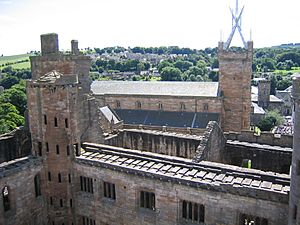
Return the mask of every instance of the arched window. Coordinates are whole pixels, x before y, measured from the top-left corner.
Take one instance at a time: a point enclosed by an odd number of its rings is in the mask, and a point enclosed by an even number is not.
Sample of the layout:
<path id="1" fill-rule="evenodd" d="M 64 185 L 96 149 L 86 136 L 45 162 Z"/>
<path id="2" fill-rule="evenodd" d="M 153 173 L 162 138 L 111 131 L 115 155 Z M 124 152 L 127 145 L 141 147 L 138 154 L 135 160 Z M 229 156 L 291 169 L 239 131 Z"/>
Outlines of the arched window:
<path id="1" fill-rule="evenodd" d="M 2 195 L 3 201 L 4 211 L 6 211 L 10 210 L 10 201 L 9 194 L 9 190 L 8 186 L 5 186 L 2 191 Z"/>
<path id="2" fill-rule="evenodd" d="M 121 106 L 120 101 L 118 100 L 116 100 L 116 108 L 120 108 Z"/>
<path id="3" fill-rule="evenodd" d="M 135 104 L 137 109 L 141 109 L 141 102 L 140 101 L 136 101 L 136 103 Z"/>
<path id="4" fill-rule="evenodd" d="M 160 101 L 158 104 L 158 109 L 161 110 L 163 109 L 163 105 Z"/>

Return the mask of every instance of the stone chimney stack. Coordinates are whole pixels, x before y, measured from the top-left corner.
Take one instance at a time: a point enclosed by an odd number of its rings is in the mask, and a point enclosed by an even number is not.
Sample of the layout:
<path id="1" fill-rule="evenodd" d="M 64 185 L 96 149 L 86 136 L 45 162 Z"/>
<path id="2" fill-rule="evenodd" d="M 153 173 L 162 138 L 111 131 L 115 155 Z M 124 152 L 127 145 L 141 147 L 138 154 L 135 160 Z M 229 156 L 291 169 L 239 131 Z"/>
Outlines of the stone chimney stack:
<path id="1" fill-rule="evenodd" d="M 264 108 L 268 107 L 270 99 L 270 94 L 271 82 L 268 80 L 260 80 L 258 84 L 258 104 L 259 106 Z"/>
<path id="2" fill-rule="evenodd" d="M 293 83 L 292 96 L 294 103 L 293 121 L 294 123 L 293 146 L 292 162 L 291 179 L 290 191 L 289 212 L 289 225 L 293 225 L 300 224 L 300 212 L 298 213 L 300 206 L 300 73 L 293 78 Z"/>
<path id="3" fill-rule="evenodd" d="M 58 35 L 55 33 L 48 33 L 50 34 L 45 34 L 41 35 L 41 52 L 43 56 L 46 55 L 58 54 L 59 52 Z"/>
<path id="4" fill-rule="evenodd" d="M 71 43 L 71 51 L 73 55 L 79 55 L 78 42 L 77 40 L 72 40 Z"/>

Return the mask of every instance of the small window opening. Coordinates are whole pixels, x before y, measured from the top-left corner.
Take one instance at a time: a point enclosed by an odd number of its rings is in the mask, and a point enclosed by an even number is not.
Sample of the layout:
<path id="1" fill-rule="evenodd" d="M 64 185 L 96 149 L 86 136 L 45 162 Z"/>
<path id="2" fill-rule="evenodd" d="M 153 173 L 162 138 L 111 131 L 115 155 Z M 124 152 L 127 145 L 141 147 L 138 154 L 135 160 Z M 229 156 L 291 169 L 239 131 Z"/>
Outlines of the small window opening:
<path id="1" fill-rule="evenodd" d="M 63 199 L 60 199 L 60 207 L 63 207 Z"/>
<path id="2" fill-rule="evenodd" d="M 70 154 L 70 147 L 71 146 L 67 145 L 67 156 L 71 155 Z"/>
<path id="3" fill-rule="evenodd" d="M 47 125 L 47 117 L 48 116 L 44 115 L 44 124 Z"/>
<path id="4" fill-rule="evenodd" d="M 65 128 L 68 128 L 69 126 L 68 120 L 69 119 L 65 118 Z"/>
<path id="5" fill-rule="evenodd" d="M 59 154 L 59 145 L 56 145 L 56 154 Z"/>
<path id="6" fill-rule="evenodd" d="M 34 178 L 35 193 L 36 197 L 40 196 L 41 194 L 40 180 L 40 176 L 38 173 Z"/>
<path id="7" fill-rule="evenodd" d="M 49 152 L 49 144 L 50 143 L 46 142 L 46 151 Z"/>
<path id="8" fill-rule="evenodd" d="M 48 171 L 48 181 L 51 181 L 51 173 L 52 172 Z"/>
<path id="9" fill-rule="evenodd" d="M 39 156 L 42 156 L 42 142 L 38 142 L 38 152 Z"/>
<path id="10" fill-rule="evenodd" d="M 58 120 L 56 116 L 54 119 L 54 126 L 57 127 L 58 127 Z"/>
<path id="11" fill-rule="evenodd" d="M 9 210 L 10 210 L 10 203 L 9 190 L 8 186 L 5 186 L 2 191 L 2 195 L 3 203 L 4 210 L 5 212 Z"/>
<path id="12" fill-rule="evenodd" d="M 58 182 L 61 183 L 62 181 L 61 173 L 58 173 Z"/>

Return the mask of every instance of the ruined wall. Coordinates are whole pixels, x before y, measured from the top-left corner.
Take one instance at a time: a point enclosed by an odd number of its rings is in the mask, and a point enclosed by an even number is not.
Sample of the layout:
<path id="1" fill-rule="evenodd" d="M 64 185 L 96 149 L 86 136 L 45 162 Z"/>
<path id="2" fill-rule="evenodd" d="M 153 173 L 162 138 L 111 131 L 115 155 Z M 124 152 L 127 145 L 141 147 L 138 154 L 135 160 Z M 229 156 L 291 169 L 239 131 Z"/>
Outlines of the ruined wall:
<path id="1" fill-rule="evenodd" d="M 290 173 L 290 168 L 292 156 L 292 148 L 284 148 L 277 146 L 273 147 L 273 146 L 260 145 L 255 143 L 248 143 L 236 141 L 227 141 L 225 150 L 223 153 L 222 163 L 239 166 L 242 166 L 243 160 L 251 160 L 251 168 L 265 171 L 269 171 L 288 174 Z"/>
<path id="2" fill-rule="evenodd" d="M 76 205 L 78 222 L 82 216 L 91 217 L 98 225 L 117 224 L 135 225 L 138 224 L 148 225 L 153 224 L 167 225 L 172 224 L 195 224 L 182 218 L 182 209 L 181 205 L 183 200 L 205 205 L 205 225 L 212 225 L 220 224 L 225 225 L 239 224 L 241 214 L 252 215 L 268 219 L 268 225 L 280 225 L 286 224 L 287 218 L 288 202 L 287 197 L 280 202 L 275 200 L 276 196 L 274 194 L 274 201 L 270 200 L 269 201 L 250 197 L 243 196 L 232 194 L 225 192 L 219 192 L 212 190 L 199 188 L 173 183 L 171 180 L 167 181 L 163 181 L 145 176 L 138 176 L 138 175 L 90 165 L 89 166 L 76 163 L 75 170 L 77 175 L 76 182 L 77 187 L 76 198 Z M 140 191 L 146 191 L 155 193 L 155 210 L 152 210 L 139 207 L 139 199 Z M 78 176 L 85 176 L 93 179 L 93 186 L 94 194 L 80 191 L 80 180 Z M 115 200 L 103 197 L 103 181 L 115 184 L 116 198 Z"/>
<path id="3" fill-rule="evenodd" d="M 200 144 L 197 149 L 195 157 L 193 159 L 194 162 L 199 162 L 203 160 L 215 162 L 222 162 L 226 140 L 223 134 L 223 132 L 217 123 L 213 121 L 210 121 L 207 126 L 203 137 L 201 140 Z"/>
<path id="4" fill-rule="evenodd" d="M 97 100 L 101 106 L 109 105 L 111 108 L 116 109 L 116 108 L 129 109 L 156 110 L 160 110 L 159 105 L 161 102 L 162 106 L 162 110 L 167 111 L 177 111 L 182 112 L 180 111 L 193 112 L 203 112 L 222 113 L 222 98 L 198 97 L 172 96 L 128 96 L 124 95 L 120 96 L 116 95 L 96 95 Z M 137 102 L 141 102 L 140 108 L 138 107 Z M 117 106 L 117 102 L 119 102 L 121 106 Z M 182 107 L 182 103 L 184 104 L 184 108 Z M 205 106 L 209 106 L 206 110 Z"/>
<path id="5" fill-rule="evenodd" d="M 253 42 L 248 42 L 248 49 L 244 49 L 240 51 L 234 52 L 230 50 L 224 50 L 224 43 L 220 41 L 218 50 L 219 68 L 219 77 L 221 96 L 223 96 L 224 102 L 223 100 L 224 108 L 222 121 L 223 121 L 222 127 L 224 131 L 234 131 L 239 132 L 244 129 L 250 129 L 251 99 L 251 81 L 252 71 L 253 49 Z"/>
<path id="6" fill-rule="evenodd" d="M 28 155 L 31 154 L 31 137 L 29 131 L 23 127 L 20 127 L 9 133 L 0 136 L 0 163 L 23 157 Z"/>
<path id="7" fill-rule="evenodd" d="M 252 131 L 242 131 L 241 133 L 229 132 L 225 132 L 224 134 L 228 140 L 236 140 L 244 142 L 254 143 L 265 144 L 269 145 L 285 147 L 292 148 L 293 144 L 293 136 L 289 135 L 285 135 L 275 134 L 268 132 L 261 132 L 259 136 Z"/>
<path id="8" fill-rule="evenodd" d="M 48 225 L 47 216 L 46 200 L 43 187 L 41 189 L 41 195 L 36 196 L 35 190 L 34 177 L 38 174 L 43 177 L 41 161 L 40 161 L 35 158 L 31 157 L 24 158 L 12 161 L 8 164 L 0 164 L 0 189 L 1 193 L 0 198 L 0 225 Z M 6 211 L 4 210 L 3 199 L 3 191 L 4 187 L 8 187 L 8 193 L 9 199 L 10 209 Z"/>
<path id="9" fill-rule="evenodd" d="M 117 135 L 111 136 L 113 137 L 106 140 L 107 144 L 119 147 L 144 151 L 148 151 L 161 154 L 180 157 L 189 158 L 191 159 L 195 156 L 196 150 L 200 142 L 201 136 L 184 134 L 179 134 L 171 133 L 164 131 L 155 131 L 140 129 L 124 129 L 119 131 Z"/>

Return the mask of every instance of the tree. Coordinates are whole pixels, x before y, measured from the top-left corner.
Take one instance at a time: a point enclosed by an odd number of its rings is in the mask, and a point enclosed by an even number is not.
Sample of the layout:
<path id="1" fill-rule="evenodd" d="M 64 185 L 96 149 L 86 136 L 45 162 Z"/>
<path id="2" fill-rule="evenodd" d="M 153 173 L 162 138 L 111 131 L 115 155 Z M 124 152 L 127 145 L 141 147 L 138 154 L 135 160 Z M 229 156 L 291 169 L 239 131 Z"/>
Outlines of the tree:
<path id="1" fill-rule="evenodd" d="M 162 69 L 161 76 L 161 80 L 164 81 L 180 81 L 181 79 L 181 72 L 178 68 L 170 67 L 166 67 Z"/>
<path id="2" fill-rule="evenodd" d="M 0 82 L 0 86 L 2 86 L 5 88 L 3 89 L 8 89 L 15 84 L 19 83 L 19 79 L 17 77 L 9 75 L 5 76 Z"/>
<path id="3" fill-rule="evenodd" d="M 277 126 L 283 124 L 284 120 L 284 119 L 279 113 L 277 110 L 272 110 L 274 111 L 268 111 L 264 119 L 263 119 L 258 123 L 257 128 L 258 126 L 261 131 L 269 131 L 275 126 Z"/>
<path id="4" fill-rule="evenodd" d="M 23 115 L 26 109 L 27 103 L 27 99 L 26 95 L 22 90 L 21 92 L 20 87 L 16 86 L 15 88 L 11 88 L 4 91 L 0 96 L 0 102 L 3 103 L 10 103 L 15 106 L 18 111 L 19 111 L 21 115 Z"/>
<path id="5" fill-rule="evenodd" d="M 24 121 L 24 117 L 20 116 L 18 111 L 15 106 L 10 103 L 1 103 L 0 106 L 0 133 L 6 133 L 14 129 L 18 126 L 20 126 L 24 125 L 25 119 Z"/>
<path id="6" fill-rule="evenodd" d="M 158 66 L 158 70 L 160 74 L 161 73 L 163 69 L 163 68 L 168 67 L 173 67 L 173 64 L 168 61 L 164 60 L 165 61 L 160 62 Z"/>
<path id="7" fill-rule="evenodd" d="M 181 70 L 181 72 L 185 72 L 186 71 L 191 67 L 194 65 L 191 63 L 192 62 L 179 60 L 175 62 L 174 65 L 175 67 Z"/>

